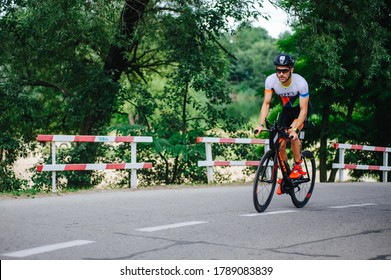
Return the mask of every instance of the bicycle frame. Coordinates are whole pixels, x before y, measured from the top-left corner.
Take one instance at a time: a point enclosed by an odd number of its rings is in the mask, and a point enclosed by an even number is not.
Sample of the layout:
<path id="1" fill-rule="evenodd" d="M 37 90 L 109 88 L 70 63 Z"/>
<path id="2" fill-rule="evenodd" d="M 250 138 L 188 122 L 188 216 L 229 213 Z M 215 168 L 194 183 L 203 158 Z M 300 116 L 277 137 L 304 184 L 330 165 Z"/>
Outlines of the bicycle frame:
<path id="1" fill-rule="evenodd" d="M 299 184 L 309 182 L 310 180 L 308 173 L 306 178 L 295 179 L 291 179 L 289 176 L 291 172 L 289 165 L 283 158 L 280 149 L 281 144 L 284 139 L 290 140 L 288 133 L 285 131 L 289 128 L 279 127 L 276 122 L 270 127 L 270 123 L 267 122 L 267 127 L 270 128 L 269 131 L 270 135 L 269 139 L 269 143 L 273 143 L 270 145 L 271 149 L 275 152 L 273 163 L 273 178 L 277 175 L 277 171 L 279 167 L 283 177 L 283 182 L 288 183 L 288 187 L 297 187 Z M 305 166 L 307 169 L 307 162 L 304 161 Z"/>
<path id="2" fill-rule="evenodd" d="M 280 192 L 277 194 L 285 193 L 290 195 L 293 204 L 298 208 L 301 208 L 305 206 L 311 197 L 315 182 L 316 170 L 315 162 L 313 154 L 309 151 L 305 150 L 301 152 L 305 173 L 307 174 L 297 179 L 290 178 L 291 170 L 288 163 L 284 158 L 285 158 L 280 149 L 283 142 L 290 139 L 287 129 L 289 128 L 279 127 L 276 120 L 273 126 L 272 126 L 266 121 L 269 134 L 269 142 L 270 150 L 265 153 L 261 159 L 256 172 L 253 188 L 253 201 L 255 209 L 259 212 L 264 212 L 271 202 L 279 175 L 277 170 L 280 169 L 282 174 L 282 181 L 278 180 Z"/>

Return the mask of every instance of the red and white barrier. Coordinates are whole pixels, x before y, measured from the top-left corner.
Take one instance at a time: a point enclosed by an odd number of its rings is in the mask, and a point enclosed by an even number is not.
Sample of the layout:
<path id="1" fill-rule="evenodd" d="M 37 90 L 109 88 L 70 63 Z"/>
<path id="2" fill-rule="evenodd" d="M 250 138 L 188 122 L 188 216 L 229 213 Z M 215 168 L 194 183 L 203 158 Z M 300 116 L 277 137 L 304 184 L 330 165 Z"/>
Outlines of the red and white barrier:
<path id="1" fill-rule="evenodd" d="M 391 148 L 383 147 L 369 146 L 363 145 L 345 144 L 335 143 L 334 146 L 334 148 L 343 149 L 362 150 L 368 151 L 387 152 L 391 152 Z"/>
<path id="2" fill-rule="evenodd" d="M 333 148 L 339 149 L 339 163 L 332 163 L 332 168 L 336 168 L 339 169 L 339 179 L 341 182 L 344 181 L 344 169 L 372 170 L 383 171 L 383 182 L 388 182 L 388 172 L 391 171 L 391 167 L 388 164 L 388 153 L 391 152 L 391 148 L 385 147 L 368 146 L 364 145 L 345 144 L 335 143 Z M 370 151 L 379 152 L 383 152 L 383 166 L 375 165 L 368 165 L 346 164 L 344 162 L 344 155 L 345 149 L 357 150 Z"/>
<path id="3" fill-rule="evenodd" d="M 47 171 L 75 171 L 96 170 L 104 170 L 115 169 L 122 170 L 129 169 L 152 168 L 152 163 L 118 163 L 106 164 L 102 163 L 104 164 L 61 164 L 43 165 L 39 165 L 37 166 L 37 170 L 38 172 Z"/>
<path id="4" fill-rule="evenodd" d="M 72 171 L 95 170 L 122 169 L 131 169 L 131 188 L 137 188 L 137 169 L 144 168 L 152 168 L 152 163 L 137 163 L 137 143 L 144 142 L 144 143 L 153 141 L 152 137 L 144 136 L 103 136 L 81 135 L 38 135 L 37 140 L 40 142 L 52 142 L 52 164 L 44 165 L 37 165 L 37 172 L 52 171 L 52 191 L 56 192 L 56 171 Z M 56 142 L 114 142 L 118 143 L 123 142 L 131 143 L 131 163 L 111 163 L 89 164 L 56 164 Z"/>
<path id="5" fill-rule="evenodd" d="M 197 143 L 205 143 L 206 157 L 206 161 L 198 161 L 198 167 L 207 167 L 207 175 L 208 183 L 213 182 L 214 178 L 213 173 L 213 167 L 220 166 L 258 166 L 259 161 L 214 161 L 212 154 L 212 143 L 223 144 L 265 144 L 265 153 L 269 148 L 269 139 L 260 139 L 238 138 L 224 138 L 202 137 L 197 137 L 196 140 Z"/>
<path id="6" fill-rule="evenodd" d="M 202 167 L 203 166 L 258 166 L 260 161 L 199 161 L 198 164 L 198 166 Z"/>
<path id="7" fill-rule="evenodd" d="M 137 142 L 152 142 L 152 137 L 142 136 L 101 136 L 79 135 L 38 135 L 37 140 L 40 142 L 96 142 Z"/>
<path id="8" fill-rule="evenodd" d="M 259 139 L 239 138 L 223 138 L 203 137 L 197 137 L 196 140 L 197 143 L 223 143 L 230 144 L 228 143 L 235 144 L 268 144 L 269 140 L 267 139 Z"/>

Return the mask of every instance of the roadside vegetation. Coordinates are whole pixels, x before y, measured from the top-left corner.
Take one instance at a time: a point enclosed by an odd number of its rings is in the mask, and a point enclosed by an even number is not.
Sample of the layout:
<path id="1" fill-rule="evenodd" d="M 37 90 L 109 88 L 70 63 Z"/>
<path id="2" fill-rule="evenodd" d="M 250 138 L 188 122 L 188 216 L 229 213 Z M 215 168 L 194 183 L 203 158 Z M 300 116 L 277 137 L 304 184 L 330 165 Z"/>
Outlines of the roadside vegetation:
<path id="1" fill-rule="evenodd" d="M 263 93 L 264 78 L 275 70 L 271 59 L 280 52 L 292 53 L 297 59 L 295 70 L 309 81 L 313 113 L 310 120 L 316 124 L 306 132 L 307 142 L 318 158 L 321 182 L 335 181 L 336 170 L 331 169 L 331 163 L 337 160 L 337 151 L 329 147 L 335 142 L 391 147 L 391 133 L 387 126 L 391 121 L 391 55 L 391 4 L 387 1 L 374 0 L 369 3 L 363 0 L 271 1 L 291 15 L 293 34 L 282 34 L 278 40 L 270 37 L 265 30 L 253 26 L 251 22 L 262 16 L 259 7 L 263 1 L 221 0 L 166 1 L 150 0 L 40 1 L 22 0 L 18 1 L 2 1 L 0 13 L 0 192 L 47 191 L 51 185 L 50 172 L 33 173 L 31 180 L 19 179 L 13 168 L 16 160 L 32 152 L 43 151 L 42 162 L 52 162 L 47 147 L 36 142 L 37 134 L 104 135 L 112 134 L 153 136 L 153 144 L 140 145 L 139 159 L 153 163 L 153 170 L 139 170 L 139 182 L 145 186 L 160 185 L 201 184 L 206 182 L 206 169 L 197 167 L 197 161 L 205 158 L 204 146 L 196 143 L 197 136 L 234 137 L 252 138 L 252 128 L 257 124 Z M 59 150 L 58 163 L 130 162 L 130 149 L 126 144 L 117 146 L 90 144 L 79 144 Z M 101 172 L 58 172 L 60 187 L 65 190 L 93 188 L 103 181 Z M 228 149 L 215 146 L 213 153 L 218 158 L 257 160 L 262 153 L 262 148 L 233 146 Z M 382 153 L 346 153 L 346 162 L 381 165 Z M 350 174 L 356 181 L 368 176 L 381 181 L 382 172 L 356 170 Z M 117 171 L 116 187 L 127 187 L 128 172 Z M 216 176 L 218 182 L 231 182 L 232 178 L 228 171 Z M 277 116 L 279 100 L 274 98 L 271 119 Z M 252 173 L 253 168 L 242 172 Z"/>

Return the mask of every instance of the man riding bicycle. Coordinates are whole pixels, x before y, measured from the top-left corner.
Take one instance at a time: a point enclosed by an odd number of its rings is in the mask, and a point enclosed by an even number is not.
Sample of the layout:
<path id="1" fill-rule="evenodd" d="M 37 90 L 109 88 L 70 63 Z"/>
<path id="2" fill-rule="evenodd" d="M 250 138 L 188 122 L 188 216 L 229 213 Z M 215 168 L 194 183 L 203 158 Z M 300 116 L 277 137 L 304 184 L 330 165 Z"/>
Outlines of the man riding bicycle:
<path id="1" fill-rule="evenodd" d="M 301 165 L 302 161 L 301 154 L 301 145 L 298 137 L 300 130 L 304 127 L 304 123 L 307 118 L 310 104 L 309 101 L 309 90 L 307 81 L 299 74 L 293 73 L 294 69 L 294 58 L 286 54 L 280 54 L 274 58 L 274 64 L 276 67 L 276 73 L 267 77 L 265 83 L 265 94 L 260 114 L 260 124 L 255 129 L 257 136 L 265 126 L 266 118 L 268 115 L 273 92 L 280 96 L 283 106 L 282 112 L 280 120 L 280 125 L 284 127 L 289 127 L 288 132 L 291 140 L 291 146 L 295 163 L 289 177 L 292 179 L 297 179 L 306 174 L 302 169 Z M 284 139 L 280 146 L 280 150 L 283 160 L 288 160 L 286 149 L 286 145 L 288 140 Z M 277 194 L 281 194 L 281 180 L 279 180 L 279 185 L 277 190 Z"/>

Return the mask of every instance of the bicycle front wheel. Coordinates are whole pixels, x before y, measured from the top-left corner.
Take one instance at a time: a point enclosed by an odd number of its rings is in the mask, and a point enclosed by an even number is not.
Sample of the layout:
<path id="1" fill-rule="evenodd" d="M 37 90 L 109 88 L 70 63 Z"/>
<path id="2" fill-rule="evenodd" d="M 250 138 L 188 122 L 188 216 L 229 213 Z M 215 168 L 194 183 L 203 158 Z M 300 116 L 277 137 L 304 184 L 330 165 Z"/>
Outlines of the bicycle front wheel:
<path id="1" fill-rule="evenodd" d="M 275 152 L 270 149 L 262 158 L 258 166 L 255 177 L 254 181 L 253 190 L 253 201 L 255 209 L 259 212 L 264 212 L 270 203 L 273 196 L 274 190 L 276 185 L 277 169 L 277 165 L 278 164 L 274 165 Z"/>
<path id="2" fill-rule="evenodd" d="M 308 202 L 312 194 L 314 188 L 316 175 L 316 168 L 314 156 L 311 152 L 306 150 L 302 152 L 302 168 L 307 174 L 302 177 L 294 182 L 293 181 L 294 187 L 290 189 L 290 193 L 291 199 L 293 203 L 297 208 L 301 208 L 305 206 Z"/>

